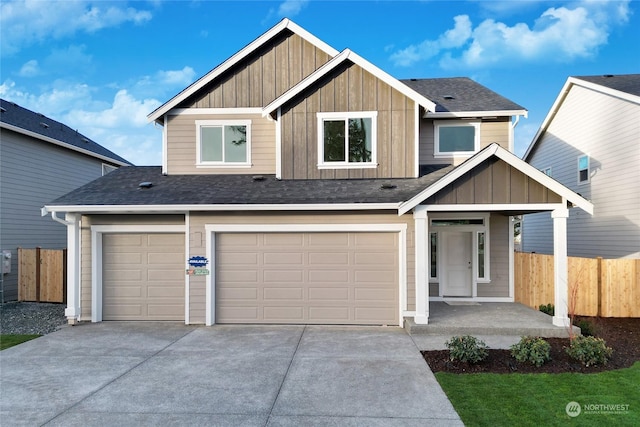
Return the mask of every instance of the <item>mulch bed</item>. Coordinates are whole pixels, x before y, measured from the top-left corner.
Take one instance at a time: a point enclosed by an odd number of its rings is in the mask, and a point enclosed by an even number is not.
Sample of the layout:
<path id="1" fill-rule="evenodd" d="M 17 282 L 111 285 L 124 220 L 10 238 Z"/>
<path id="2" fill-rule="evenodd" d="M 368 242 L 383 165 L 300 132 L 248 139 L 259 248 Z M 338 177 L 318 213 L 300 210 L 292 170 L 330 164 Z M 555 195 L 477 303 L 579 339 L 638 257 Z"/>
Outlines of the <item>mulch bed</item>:
<path id="1" fill-rule="evenodd" d="M 422 352 L 424 358 L 433 372 L 470 373 L 556 373 L 570 372 L 591 373 L 630 367 L 634 362 L 640 361 L 640 318 L 612 318 L 578 317 L 575 322 L 582 320 L 591 323 L 593 335 L 604 339 L 608 347 L 613 348 L 613 355 L 606 366 L 597 366 L 585 367 L 568 356 L 565 350 L 569 345 L 569 340 L 562 338 L 545 338 L 551 346 L 551 360 L 540 367 L 536 367 L 530 364 L 517 362 L 511 355 L 509 350 L 488 349 L 488 356 L 484 361 L 474 365 L 466 363 L 449 361 L 449 350 L 427 351 Z"/>

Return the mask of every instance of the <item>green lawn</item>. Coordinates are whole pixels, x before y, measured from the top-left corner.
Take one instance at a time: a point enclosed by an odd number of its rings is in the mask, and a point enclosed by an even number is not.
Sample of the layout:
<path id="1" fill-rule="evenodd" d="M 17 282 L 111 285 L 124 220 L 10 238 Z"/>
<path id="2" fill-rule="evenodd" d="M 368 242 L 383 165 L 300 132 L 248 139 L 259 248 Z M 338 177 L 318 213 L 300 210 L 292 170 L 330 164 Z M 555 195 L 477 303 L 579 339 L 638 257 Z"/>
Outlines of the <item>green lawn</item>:
<path id="1" fill-rule="evenodd" d="M 607 426 L 640 426 L 640 362 L 636 362 L 631 368 L 591 374 L 568 373 L 564 374 L 465 374 L 435 373 L 436 377 L 466 426 Z M 584 405 L 610 405 L 613 404 L 628 405 L 628 410 L 623 406 L 618 414 L 597 414 L 597 407 L 591 406 L 587 408 L 590 412 L 585 412 Z M 568 416 L 565 410 L 568 403 L 573 401 L 579 403 L 582 409 L 582 413 L 573 418 Z"/>
<path id="2" fill-rule="evenodd" d="M 2 334 L 0 337 L 0 351 L 5 349 L 22 343 L 31 340 L 40 336 L 41 335 L 12 335 Z"/>

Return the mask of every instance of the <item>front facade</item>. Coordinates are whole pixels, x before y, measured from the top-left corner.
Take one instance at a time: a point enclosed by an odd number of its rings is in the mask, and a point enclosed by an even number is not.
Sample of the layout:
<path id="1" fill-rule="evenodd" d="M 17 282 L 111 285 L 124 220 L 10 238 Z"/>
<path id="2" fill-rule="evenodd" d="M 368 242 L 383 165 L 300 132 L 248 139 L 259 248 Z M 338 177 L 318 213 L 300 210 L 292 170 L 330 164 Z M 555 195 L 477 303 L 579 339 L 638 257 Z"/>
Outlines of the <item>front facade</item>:
<path id="1" fill-rule="evenodd" d="M 0 296 L 2 301 L 18 300 L 18 247 L 29 248 L 61 249 L 66 247 L 67 237 L 66 227 L 40 215 L 40 209 L 45 203 L 120 167 L 130 163 L 64 124 L 5 100 L 0 100 L 0 187 L 1 191 L 0 216 L 0 248 L 5 261 L 1 280 L 2 286 Z"/>
<path id="2" fill-rule="evenodd" d="M 568 252 L 570 256 L 594 258 L 640 258 L 640 193 L 637 188 L 640 178 L 640 74 L 573 77 L 569 78 L 525 155 L 524 160 L 590 201 L 596 206 L 593 216 L 576 211 L 572 211 L 568 229 Z M 551 220 L 548 214 L 526 215 L 523 222 L 523 250 L 541 253 L 552 253 L 553 249 L 549 227 Z"/>
<path id="3" fill-rule="evenodd" d="M 353 324 L 401 325 L 406 317 L 423 324 L 428 322 L 430 300 L 513 301 L 513 215 L 550 210 L 556 216 L 555 233 L 562 237 L 569 202 L 589 212 L 592 204 L 512 155 L 514 127 L 527 110 L 466 78 L 398 81 L 348 49 L 338 52 L 287 19 L 283 21 L 150 114 L 148 119 L 164 126 L 162 167 L 126 168 L 47 204 L 46 211 L 65 212 L 71 253 L 67 316 L 72 320 L 180 320 L 190 324 L 242 323 Z M 554 323 L 566 324 L 566 313 L 559 310 Z M 562 238 L 558 239 L 558 251 L 562 255 Z"/>

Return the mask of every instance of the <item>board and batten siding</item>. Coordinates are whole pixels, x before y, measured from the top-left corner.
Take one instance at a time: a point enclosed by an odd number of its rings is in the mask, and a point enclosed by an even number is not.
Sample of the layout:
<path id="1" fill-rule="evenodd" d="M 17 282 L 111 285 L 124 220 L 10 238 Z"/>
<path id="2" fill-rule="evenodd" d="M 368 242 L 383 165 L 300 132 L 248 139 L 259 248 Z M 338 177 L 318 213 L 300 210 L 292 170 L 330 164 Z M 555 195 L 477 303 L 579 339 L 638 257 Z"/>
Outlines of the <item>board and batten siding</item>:
<path id="1" fill-rule="evenodd" d="M 189 220 L 190 228 L 190 241 L 189 256 L 206 256 L 206 236 L 205 225 L 210 224 L 397 224 L 407 224 L 407 248 L 406 252 L 407 284 L 407 302 L 408 310 L 415 310 L 415 266 L 414 221 L 411 215 L 399 216 L 393 213 L 367 214 L 346 212 L 337 214 L 328 212 L 294 213 L 265 212 L 261 213 L 237 212 L 229 213 L 191 212 Z M 191 323 L 205 323 L 206 306 L 205 295 L 206 278 L 202 276 L 190 276 L 190 303 Z"/>
<path id="2" fill-rule="evenodd" d="M 594 206 L 594 216 L 577 209 L 571 209 L 567 225 L 568 255 L 576 257 L 640 258 L 640 192 L 637 187 L 640 182 L 640 105 L 574 85 L 530 157 L 529 163 L 538 169 L 551 168 L 553 178 L 592 202 Z M 552 219 L 548 213 L 525 215 L 522 240 L 524 251 L 553 254 Z M 590 156 L 590 182 L 582 184 L 577 183 L 577 158 L 584 153 Z"/>
<path id="3" fill-rule="evenodd" d="M 195 114 L 183 113 L 179 115 L 170 115 L 167 124 L 167 173 L 172 174 L 274 174 L 276 165 L 275 144 L 275 122 L 263 117 L 259 114 Z M 196 153 L 197 148 L 196 139 L 197 129 L 196 120 L 251 120 L 251 167 L 233 168 L 202 166 L 198 167 Z"/>
<path id="4" fill-rule="evenodd" d="M 416 117 L 415 102 L 359 66 L 349 62 L 338 67 L 299 97 L 283 107 L 281 119 L 282 165 L 282 179 L 402 178 L 415 176 L 415 123 Z M 377 168 L 331 169 L 318 170 L 318 112 L 366 112 L 377 111 Z"/>
<path id="5" fill-rule="evenodd" d="M 430 119 L 420 118 L 419 143 L 419 162 L 421 165 L 444 164 L 458 165 L 464 162 L 469 157 L 435 157 L 435 134 L 434 120 Z M 509 138 L 511 123 L 509 119 L 505 118 L 504 120 L 496 121 L 482 121 L 480 127 L 480 151 L 492 143 L 500 145 L 503 149 L 509 150 Z M 469 122 L 469 120 L 451 120 L 454 121 Z M 441 122 L 445 120 L 437 120 Z"/>
<path id="6" fill-rule="evenodd" d="M 325 63 L 331 58 L 328 54 L 296 34 L 289 31 L 284 31 L 240 63 L 233 67 L 201 91 L 180 105 L 180 108 L 221 108 L 262 107 L 268 104 Z"/>
<path id="7" fill-rule="evenodd" d="M 18 247 L 29 248 L 41 247 L 47 249 L 67 248 L 67 230 L 65 226 L 52 220 L 50 216 L 42 217 L 40 210 L 44 205 L 65 194 L 101 176 L 103 161 L 83 154 L 20 134 L 3 128 L 0 135 L 0 186 L 1 190 L 0 217 L 0 249 L 12 251 L 12 264 L 11 273 L 3 276 L 5 301 L 17 300 L 18 296 Z"/>

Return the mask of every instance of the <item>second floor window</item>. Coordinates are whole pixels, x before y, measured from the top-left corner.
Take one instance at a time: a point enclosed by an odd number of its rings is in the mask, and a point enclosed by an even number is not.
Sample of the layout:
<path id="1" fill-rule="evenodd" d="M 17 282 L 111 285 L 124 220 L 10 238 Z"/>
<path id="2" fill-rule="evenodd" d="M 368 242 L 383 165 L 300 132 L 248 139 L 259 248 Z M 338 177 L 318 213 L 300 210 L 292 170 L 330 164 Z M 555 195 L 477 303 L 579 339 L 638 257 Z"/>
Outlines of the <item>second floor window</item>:
<path id="1" fill-rule="evenodd" d="M 480 123 L 474 122 L 446 121 L 448 122 L 436 122 L 435 127 L 435 157 L 442 157 L 469 156 L 474 154 L 479 150 L 480 142 Z"/>
<path id="2" fill-rule="evenodd" d="M 376 149 L 376 112 L 371 112 L 348 113 L 318 113 L 319 168 L 340 168 L 375 167 Z"/>
<path id="3" fill-rule="evenodd" d="M 219 165 L 230 166 L 250 166 L 250 121 L 246 120 L 227 121 L 209 120 L 196 121 L 197 129 L 197 165 L 206 166 L 215 166 Z"/>
<path id="4" fill-rule="evenodd" d="M 589 169 L 589 163 L 590 163 L 588 155 L 582 155 L 578 157 L 578 183 L 585 183 L 589 182 L 590 178 Z"/>

